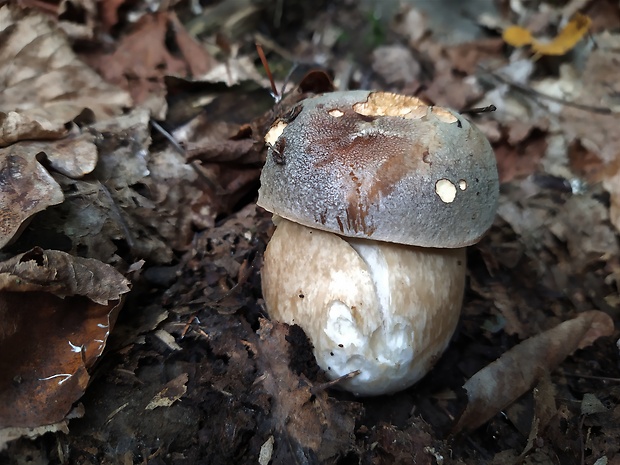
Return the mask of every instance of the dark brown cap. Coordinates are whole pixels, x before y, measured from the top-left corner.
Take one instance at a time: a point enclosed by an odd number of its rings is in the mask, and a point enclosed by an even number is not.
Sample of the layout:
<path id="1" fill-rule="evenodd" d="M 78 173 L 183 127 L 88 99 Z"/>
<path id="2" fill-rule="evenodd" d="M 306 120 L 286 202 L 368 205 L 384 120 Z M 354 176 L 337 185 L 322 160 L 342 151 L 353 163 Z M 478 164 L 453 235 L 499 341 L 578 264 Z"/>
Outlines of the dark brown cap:
<path id="1" fill-rule="evenodd" d="M 476 243 L 492 224 L 498 203 L 499 185 L 495 158 L 490 144 L 481 132 L 465 118 L 452 110 L 427 105 L 417 98 L 389 93 L 366 91 L 345 91 L 326 94 L 304 100 L 285 117 L 275 122 L 265 138 L 269 147 L 267 159 L 261 177 L 258 205 L 280 216 L 303 225 L 348 236 L 426 247 L 456 248 Z"/>

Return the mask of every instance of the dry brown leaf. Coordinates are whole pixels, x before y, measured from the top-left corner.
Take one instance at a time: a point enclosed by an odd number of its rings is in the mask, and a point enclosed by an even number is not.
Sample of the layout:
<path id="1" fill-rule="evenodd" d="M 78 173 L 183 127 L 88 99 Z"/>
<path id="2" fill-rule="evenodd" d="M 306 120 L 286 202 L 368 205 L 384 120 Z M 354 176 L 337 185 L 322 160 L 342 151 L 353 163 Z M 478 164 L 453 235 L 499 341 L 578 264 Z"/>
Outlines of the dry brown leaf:
<path id="1" fill-rule="evenodd" d="M 576 139 L 585 150 L 584 154 L 588 152 L 599 158 L 603 166 L 596 175 L 597 180 L 602 179 L 604 187 L 611 195 L 610 219 L 615 228 L 620 232 L 620 166 L 618 155 L 620 151 L 620 133 L 617 129 L 620 125 L 620 108 L 616 105 L 612 114 L 603 114 L 587 112 L 573 107 L 565 107 L 561 114 L 561 120 L 562 128 L 566 131 L 568 140 Z M 595 37 L 598 47 L 592 51 L 588 58 L 585 69 L 580 77 L 582 91 L 576 98 L 580 103 L 597 106 L 610 105 L 614 100 L 614 95 L 620 95 L 620 81 L 609 78 L 616 75 L 618 71 L 616 50 L 620 47 L 620 34 L 603 33 Z M 573 158 L 573 165 L 579 162 Z"/>
<path id="2" fill-rule="evenodd" d="M 71 409 L 72 404 L 82 395 L 89 379 L 88 371 L 102 352 L 121 305 L 121 296 L 129 291 L 129 282 L 118 272 L 111 267 L 95 260 L 72 257 L 62 252 L 35 249 L 0 263 L 0 397 L 4 400 L 0 405 L 0 428 L 34 428 L 61 422 Z"/>
<path id="3" fill-rule="evenodd" d="M 0 343 L 0 395 L 4 401 L 0 404 L 0 428 L 15 427 L 26 427 L 31 428 L 56 423 L 64 419 L 74 402 L 81 397 L 89 380 L 88 369 L 101 354 L 120 304 L 116 302 L 105 305 L 100 305 L 82 297 L 74 297 L 63 300 L 48 293 L 34 292 L 0 292 L 0 306 L 3 323 L 11 321 L 13 334 L 4 337 Z"/>
<path id="4" fill-rule="evenodd" d="M 189 377 L 187 373 L 183 373 L 165 384 L 163 388 L 157 393 L 145 408 L 145 410 L 152 410 L 159 407 L 169 407 L 182 397 L 187 391 L 187 384 Z"/>
<path id="5" fill-rule="evenodd" d="M 103 81 L 101 77 L 77 58 L 63 33 L 46 16 L 14 7 L 4 6 L 0 8 L 0 32 L 2 36 L 0 47 L 0 111 L 6 113 L 16 111 L 25 125 L 25 129 L 15 128 L 10 132 L 17 133 L 7 136 L 7 128 L 3 127 L 3 138 L 20 139 L 32 134 L 37 135 L 37 124 L 46 129 L 49 121 L 52 131 L 59 131 L 60 126 L 73 120 L 86 108 L 90 109 L 99 120 L 117 115 L 131 103 L 128 94 Z"/>
<path id="6" fill-rule="evenodd" d="M 119 19 L 118 9 L 127 1 L 125 0 L 107 0 L 100 3 L 100 12 L 102 24 L 104 30 L 109 31 L 112 27 L 116 25 Z"/>
<path id="7" fill-rule="evenodd" d="M 422 67 L 409 48 L 399 44 L 385 45 L 376 48 L 372 54 L 372 69 L 389 85 L 402 85 L 414 82 L 419 81 L 422 70 Z"/>
<path id="8" fill-rule="evenodd" d="M 468 79 L 463 79 L 461 73 L 455 72 L 455 68 L 460 65 L 454 62 L 442 45 L 436 44 L 429 44 L 427 50 L 434 67 L 434 73 L 432 79 L 427 84 L 427 89 L 422 92 L 419 96 L 425 100 L 437 105 L 441 105 L 460 110 L 470 107 L 473 103 L 478 101 L 482 95 L 482 89 L 474 80 Z"/>
<path id="9" fill-rule="evenodd" d="M 34 141 L 22 144 L 31 154 L 44 153 L 51 168 L 60 173 L 73 178 L 80 178 L 93 171 L 97 165 L 98 157 L 97 148 L 94 142 L 94 136 L 90 133 L 80 133 L 77 131 L 73 131 L 64 138 L 54 141 Z"/>
<path id="10" fill-rule="evenodd" d="M 189 75 L 196 79 L 207 74 L 217 63 L 215 59 L 208 53 L 206 49 L 193 38 L 181 23 L 175 13 L 171 11 L 169 19 L 174 28 L 176 42 L 181 54 L 186 62 L 189 69 Z"/>
<path id="11" fill-rule="evenodd" d="M 84 408 L 82 404 L 78 404 L 66 415 L 64 419 L 56 423 L 41 426 L 32 428 L 24 427 L 11 427 L 0 429 L 0 450 L 6 449 L 7 443 L 23 437 L 33 439 L 48 433 L 61 432 L 65 434 L 69 434 L 68 424 L 71 419 L 84 417 Z"/>
<path id="12" fill-rule="evenodd" d="M 514 146 L 507 140 L 495 145 L 494 149 L 496 155 L 499 174 L 501 183 L 505 183 L 515 179 L 520 179 L 539 171 L 541 162 L 547 147 L 547 139 L 546 134 L 537 134 Z"/>
<path id="13" fill-rule="evenodd" d="M 165 93 L 164 76 L 197 77 L 194 73 L 206 74 L 215 65 L 215 61 L 202 46 L 197 43 L 187 32 L 172 12 L 159 12 L 145 15 L 135 24 L 132 31 L 121 40 L 115 52 L 109 55 L 90 56 L 89 59 L 94 67 L 109 81 L 129 90 L 136 103 L 145 102 L 152 94 L 162 98 Z M 181 53 L 178 56 L 171 51 L 167 45 L 172 37 Z"/>
<path id="14" fill-rule="evenodd" d="M 290 358 L 287 352 L 289 345 L 287 341 L 288 325 L 261 320 L 258 349 L 261 355 L 256 359 L 262 374 L 259 378 L 266 392 L 272 396 L 272 419 L 275 429 L 276 447 L 273 463 L 278 464 L 292 463 L 291 460 L 294 456 L 302 464 L 314 455 L 320 463 L 344 453 L 355 448 L 355 438 L 353 434 L 355 425 L 355 416 L 343 410 L 345 403 L 336 401 L 328 396 L 324 389 L 313 393 L 312 384 L 303 375 L 298 376 L 289 369 Z"/>
<path id="15" fill-rule="evenodd" d="M 454 432 L 476 429 L 528 391 L 544 374 L 553 370 L 568 356 L 576 350 L 592 344 L 597 338 L 611 335 L 614 330 L 614 323 L 610 316 L 601 311 L 589 311 L 579 314 L 576 318 L 566 321 L 547 331 L 522 342 L 505 353 L 497 360 L 481 370 L 469 379 L 463 387 L 467 391 L 468 405 L 454 427 Z"/>
<path id="16" fill-rule="evenodd" d="M 480 39 L 475 41 L 454 45 L 446 49 L 446 52 L 452 61 L 455 69 L 463 73 L 470 75 L 476 74 L 480 65 L 491 59 L 497 59 L 504 45 L 501 39 L 495 37 Z"/>
<path id="17" fill-rule="evenodd" d="M 46 292 L 61 298 L 72 296 L 83 296 L 100 305 L 107 305 L 109 300 L 119 300 L 121 296 L 129 291 L 129 281 L 113 268 L 97 260 L 88 258 L 74 257 L 64 252 L 35 248 L 30 251 L 0 263 L 0 291 L 9 292 Z"/>
<path id="18" fill-rule="evenodd" d="M 35 108 L 19 111 L 0 111 L 0 147 L 4 147 L 20 140 L 53 139 L 57 139 L 62 137 L 68 132 L 64 122 L 58 121 L 50 121 L 54 118 L 44 110 L 39 108 Z"/>
<path id="19" fill-rule="evenodd" d="M 8 244 L 20 230 L 25 221 L 35 214 L 50 206 L 61 203 L 64 198 L 61 188 L 35 157 L 36 153 L 29 150 L 23 145 L 17 144 L 6 148 L 0 148 L 0 249 Z"/>
<path id="20" fill-rule="evenodd" d="M 587 269 L 595 262 L 606 257 L 618 256 L 619 251 L 617 235 L 609 221 L 609 214 L 607 206 L 592 196 L 586 195 L 570 197 L 554 220 L 548 226 L 550 231 L 559 239 L 566 242 L 571 258 L 570 266 L 574 273 Z"/>

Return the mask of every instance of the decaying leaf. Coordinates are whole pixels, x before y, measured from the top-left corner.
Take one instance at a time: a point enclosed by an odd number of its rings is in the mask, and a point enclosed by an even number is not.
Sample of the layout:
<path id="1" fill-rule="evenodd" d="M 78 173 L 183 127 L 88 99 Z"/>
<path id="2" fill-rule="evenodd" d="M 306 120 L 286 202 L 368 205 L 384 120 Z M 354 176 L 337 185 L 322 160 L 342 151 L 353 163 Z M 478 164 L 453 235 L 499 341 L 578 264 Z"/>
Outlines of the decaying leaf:
<path id="1" fill-rule="evenodd" d="M 0 111 L 0 147 L 4 147 L 20 140 L 53 139 L 57 139 L 62 137 L 68 132 L 64 122 L 56 121 L 50 121 L 54 118 L 44 110 L 39 108 L 16 111 Z"/>
<path id="2" fill-rule="evenodd" d="M 614 330 L 613 320 L 606 313 L 598 311 L 588 311 L 543 333 L 525 340 L 504 354 L 497 360 L 481 370 L 469 379 L 464 386 L 467 392 L 468 404 L 455 426 L 453 431 L 470 430 L 476 429 L 530 389 L 543 375 L 554 369 L 568 356 L 576 350 L 591 345 L 597 338 L 611 335 Z"/>
<path id="3" fill-rule="evenodd" d="M 92 259 L 77 258 L 61 252 L 35 249 L 0 263 L 0 395 L 4 401 L 0 405 L 0 428 L 34 428 L 61 422 L 70 410 L 72 405 L 83 393 L 89 379 L 88 371 L 101 354 L 122 302 L 122 295 L 129 291 L 129 283 L 122 275 L 111 267 Z"/>
<path id="4" fill-rule="evenodd" d="M 9 243 L 20 230 L 24 222 L 36 213 L 41 211 L 50 206 L 61 203 L 64 198 L 61 188 L 47 171 L 39 162 L 33 152 L 23 145 L 15 145 L 0 149 L 0 249 Z"/>
<path id="5" fill-rule="evenodd" d="M 94 259 L 75 257 L 60 251 L 46 250 L 36 248 L 0 263 L 0 291 L 9 292 L 47 292 L 61 298 L 72 296 L 83 296 L 100 305 L 106 305 L 111 301 L 119 300 L 123 294 L 129 292 L 129 282 L 115 269 Z"/>
<path id="6" fill-rule="evenodd" d="M 160 407 L 168 407 L 181 398 L 187 391 L 188 373 L 183 373 L 167 383 L 165 385 L 162 390 L 157 393 L 145 408 L 147 410 L 151 410 Z"/>
<path id="7" fill-rule="evenodd" d="M 54 166 L 66 175 L 53 174 L 67 196 L 62 205 L 44 212 L 35 219 L 30 229 L 55 233 L 67 238 L 70 243 L 65 249 L 75 255 L 86 256 L 108 263 L 114 261 L 119 241 L 124 241 L 135 256 L 147 258 L 158 263 L 168 262 L 172 256 L 172 248 L 185 243 L 189 227 L 188 217 L 193 202 L 183 203 L 184 193 L 190 198 L 198 198 L 200 194 L 190 182 L 197 177 L 195 171 L 186 164 L 184 158 L 170 148 L 162 152 L 151 153 L 148 149 L 150 144 L 149 113 L 141 108 L 125 115 L 92 125 L 88 134 L 97 144 L 97 167 L 88 179 L 76 179 L 67 175 L 87 163 L 83 160 L 77 167 L 72 156 L 80 156 L 80 137 L 64 139 L 57 144 L 66 144 L 68 149 L 63 158 L 57 158 L 54 148 L 45 151 L 52 155 Z"/>
<path id="8" fill-rule="evenodd" d="M 421 419 L 417 419 L 410 425 L 402 429 L 389 424 L 380 424 L 373 427 L 370 433 L 370 439 L 373 446 L 368 453 L 369 459 L 367 463 L 388 463 L 396 465 L 406 465 L 410 464 L 423 465 L 429 465 L 442 462 L 442 451 L 436 450 L 434 446 L 433 435 L 429 427 Z"/>
<path id="9" fill-rule="evenodd" d="M 34 137 L 39 138 L 49 132 L 58 133 L 62 125 L 73 120 L 86 108 L 90 109 L 99 120 L 119 114 L 123 108 L 131 104 L 128 94 L 103 81 L 101 77 L 77 58 L 65 36 L 46 16 L 15 7 L 3 6 L 0 10 L 0 32 L 2 36 L 0 47 L 0 74 L 3 78 L 0 85 L 0 110 L 6 114 L 13 111 L 12 118 L 4 121 L 17 121 L 25 126 L 11 128 L 6 126 L 2 127 L 3 138 L 11 140 Z"/>
<path id="10" fill-rule="evenodd" d="M 316 457 L 321 463 L 330 458 L 345 454 L 356 447 L 353 433 L 355 424 L 355 416 L 343 409 L 346 404 L 337 402 L 323 390 L 315 390 L 310 381 L 293 373 L 289 367 L 290 360 L 287 350 L 288 326 L 280 323 L 273 323 L 267 320 L 261 320 L 260 339 L 257 348 L 263 355 L 256 359 L 263 374 L 259 378 L 265 390 L 272 396 L 272 417 L 275 439 L 274 464 L 292 463 L 294 457 L 298 463 L 312 463 L 311 457 Z"/>
<path id="11" fill-rule="evenodd" d="M 33 439 L 44 434 L 49 433 L 61 432 L 65 434 L 69 433 L 68 423 L 71 419 L 80 418 L 84 415 L 84 410 L 83 405 L 78 404 L 66 415 L 64 419 L 56 423 L 31 428 L 25 427 L 14 427 L 0 428 L 0 451 L 4 449 L 9 442 L 20 438 L 25 437 Z"/>
<path id="12" fill-rule="evenodd" d="M 521 47 L 527 45 L 531 46 L 532 51 L 540 55 L 563 55 L 575 47 L 583 38 L 590 28 L 591 24 L 591 19 L 587 16 L 577 12 L 573 17 L 553 40 L 549 42 L 542 41 L 535 39 L 528 30 L 518 26 L 511 26 L 505 29 L 502 36 L 505 42 L 515 47 Z"/>
<path id="13" fill-rule="evenodd" d="M 616 130 L 620 125 L 620 113 L 616 104 L 612 113 L 608 114 L 587 113 L 584 117 L 584 112 L 578 108 L 566 107 L 562 112 L 562 125 L 569 139 L 577 139 L 583 148 L 582 157 L 588 156 L 596 158 L 600 161 L 600 167 L 592 178 L 593 183 L 601 181 L 611 197 L 610 218 L 613 225 L 620 231 L 620 164 L 618 156 L 620 152 L 620 133 Z M 589 55 L 584 71 L 579 79 L 582 84 L 581 93 L 576 97 L 584 104 L 600 105 L 601 101 L 611 105 L 620 91 L 620 81 L 608 77 L 617 74 L 617 50 L 620 45 L 620 34 L 602 33 L 594 38 L 600 46 Z"/>
<path id="14" fill-rule="evenodd" d="M 53 141 L 35 141 L 24 143 L 23 147 L 33 154 L 44 153 L 51 168 L 56 171 L 72 178 L 80 178 L 92 172 L 97 164 L 98 158 L 97 150 L 94 141 L 94 136 L 89 133 L 83 133 L 77 130 L 71 132 L 61 139 Z"/>
<path id="15" fill-rule="evenodd" d="M 4 5 L 0 10 L 0 74 L 3 78 L 0 84 L 0 148 L 0 173 L 2 180 L 0 187 L 0 248 L 9 243 L 33 214 L 62 202 L 64 197 L 60 187 L 38 161 L 42 153 L 54 169 L 69 176 L 80 177 L 92 171 L 97 163 L 97 150 L 90 135 L 81 133 L 71 122 L 87 109 L 97 118 L 106 118 L 120 113 L 131 102 L 126 93 L 106 83 L 93 71 L 77 58 L 63 33 L 43 15 Z"/>
<path id="16" fill-rule="evenodd" d="M 152 96 L 164 97 L 164 76 L 195 77 L 205 74 L 215 65 L 215 61 L 204 48 L 195 42 L 184 29 L 173 12 L 162 12 L 144 15 L 133 28 L 131 32 L 122 39 L 113 54 L 89 57 L 93 65 L 109 81 L 129 90 L 136 104 L 143 102 Z M 173 48 L 168 45 L 175 41 Z"/>

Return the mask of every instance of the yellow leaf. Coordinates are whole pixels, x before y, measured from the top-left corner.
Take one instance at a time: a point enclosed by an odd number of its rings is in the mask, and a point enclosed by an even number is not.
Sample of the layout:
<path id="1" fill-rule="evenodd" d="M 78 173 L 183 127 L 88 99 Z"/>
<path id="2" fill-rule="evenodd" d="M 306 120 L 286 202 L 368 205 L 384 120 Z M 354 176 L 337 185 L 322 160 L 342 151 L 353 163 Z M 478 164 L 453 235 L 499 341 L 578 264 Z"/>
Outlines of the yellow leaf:
<path id="1" fill-rule="evenodd" d="M 519 26 L 510 26 L 503 31 L 502 37 L 505 42 L 510 45 L 514 47 L 520 47 L 534 43 L 534 39 L 531 34 L 528 30 Z"/>
<path id="2" fill-rule="evenodd" d="M 554 39 L 549 42 L 540 41 L 535 39 L 528 30 L 519 26 L 510 26 L 504 30 L 502 36 L 504 41 L 508 44 L 515 47 L 521 47 L 527 45 L 531 45 L 532 50 L 538 55 L 563 55 L 575 47 L 588 31 L 591 25 L 591 19 L 587 16 L 577 12 L 567 24 Z"/>
<path id="3" fill-rule="evenodd" d="M 585 15 L 577 13 L 555 38 L 550 42 L 546 43 L 535 41 L 532 44 L 532 50 L 541 55 L 563 55 L 575 47 L 577 43 L 581 40 L 588 31 L 591 24 L 591 19 Z"/>

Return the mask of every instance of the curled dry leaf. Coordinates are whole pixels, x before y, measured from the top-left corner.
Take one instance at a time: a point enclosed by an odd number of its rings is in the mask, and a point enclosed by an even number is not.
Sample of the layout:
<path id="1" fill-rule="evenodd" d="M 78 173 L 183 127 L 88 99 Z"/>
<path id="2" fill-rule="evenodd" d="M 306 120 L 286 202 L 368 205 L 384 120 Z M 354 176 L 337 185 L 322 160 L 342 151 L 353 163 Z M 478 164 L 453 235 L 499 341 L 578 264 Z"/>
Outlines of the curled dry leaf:
<path id="1" fill-rule="evenodd" d="M 61 422 L 71 409 L 72 404 L 82 395 L 89 379 L 88 371 L 103 351 L 106 341 L 121 305 L 121 296 L 129 291 L 129 283 L 122 275 L 111 267 L 95 260 L 72 257 L 64 253 L 36 248 L 0 264 L 0 364 L 0 429 L 5 428 L 34 428 Z"/>
<path id="2" fill-rule="evenodd" d="M 336 402 L 323 390 L 314 390 L 311 382 L 302 375 L 298 376 L 289 367 L 290 359 L 288 353 L 288 325 L 261 320 L 257 362 L 262 373 L 260 378 L 265 391 L 271 395 L 272 403 L 272 417 L 276 447 L 272 464 L 293 463 L 293 457 L 297 463 L 313 463 L 312 456 L 320 463 L 354 449 L 355 445 L 354 429 L 355 425 L 355 413 L 346 411 L 344 402 Z"/>
<path id="3" fill-rule="evenodd" d="M 96 147 L 93 142 L 94 136 L 89 133 L 74 133 L 56 141 L 36 141 L 24 143 L 23 147 L 33 154 L 44 153 L 49 163 L 50 167 L 56 171 L 72 178 L 80 178 L 93 171 L 97 163 L 98 157 Z"/>
<path id="4" fill-rule="evenodd" d="M 107 305 L 109 300 L 118 300 L 121 296 L 129 291 L 129 281 L 113 268 L 94 259 L 74 257 L 64 252 L 35 248 L 30 251 L 16 256 L 6 261 L 0 263 L 0 291 L 9 292 L 47 292 L 61 298 L 72 296 L 83 296 L 101 305 Z"/>
<path id="5" fill-rule="evenodd" d="M 22 225 L 28 218 L 50 206 L 61 203 L 64 198 L 61 188 L 35 157 L 36 153 L 32 152 L 23 146 L 14 145 L 6 148 L 0 148 L 0 248 L 5 247 L 19 231 Z"/>
<path id="6" fill-rule="evenodd" d="M 455 432 L 476 429 L 502 410 L 530 389 L 546 373 L 553 370 L 568 356 L 576 350 L 592 344 L 597 338 L 611 335 L 615 329 L 611 316 L 599 311 L 588 311 L 581 314 L 575 318 L 564 322 L 543 333 L 525 340 L 504 354 L 497 360 L 481 370 L 469 379 L 464 385 L 468 399 L 468 405 L 453 429 Z"/>

